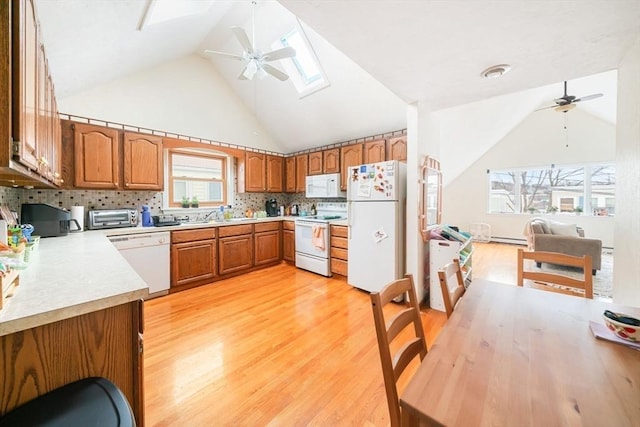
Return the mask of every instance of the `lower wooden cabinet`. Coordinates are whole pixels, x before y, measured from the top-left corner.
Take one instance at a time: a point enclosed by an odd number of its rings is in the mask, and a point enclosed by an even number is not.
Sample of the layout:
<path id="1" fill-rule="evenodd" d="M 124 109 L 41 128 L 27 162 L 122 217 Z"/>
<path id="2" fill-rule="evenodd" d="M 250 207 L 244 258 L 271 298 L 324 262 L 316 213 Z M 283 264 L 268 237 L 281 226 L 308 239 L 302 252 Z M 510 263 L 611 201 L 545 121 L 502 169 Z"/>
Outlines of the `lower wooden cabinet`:
<path id="1" fill-rule="evenodd" d="M 348 271 L 347 267 L 348 263 L 348 230 L 347 226 L 331 225 L 330 228 L 330 257 L 331 273 L 347 276 Z"/>
<path id="2" fill-rule="evenodd" d="M 283 260 L 284 260 L 290 263 L 295 263 L 295 221 L 283 221 L 282 241 L 283 243 Z"/>
<path id="3" fill-rule="evenodd" d="M 281 226 L 280 222 L 271 222 L 269 223 L 255 224 L 254 233 L 254 242 L 255 266 L 259 266 L 267 264 L 278 263 L 281 259 Z"/>
<path id="4" fill-rule="evenodd" d="M 220 227 L 219 232 L 219 272 L 221 275 L 235 273 L 250 269 L 254 264 L 253 224 Z"/>
<path id="5" fill-rule="evenodd" d="M 176 231 L 172 232 L 171 257 L 171 290 L 174 291 L 179 289 L 203 284 L 211 282 L 217 275 L 217 259 L 216 255 L 217 249 L 215 234 L 216 228 L 206 228 L 205 229 Z"/>

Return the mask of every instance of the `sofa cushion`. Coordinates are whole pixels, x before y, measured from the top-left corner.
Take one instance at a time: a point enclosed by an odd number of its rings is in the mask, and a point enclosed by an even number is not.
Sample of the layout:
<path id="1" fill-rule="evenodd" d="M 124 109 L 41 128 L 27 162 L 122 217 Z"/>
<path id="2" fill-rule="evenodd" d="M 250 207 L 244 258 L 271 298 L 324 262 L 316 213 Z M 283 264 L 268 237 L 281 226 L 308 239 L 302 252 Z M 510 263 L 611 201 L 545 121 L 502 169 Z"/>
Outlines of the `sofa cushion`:
<path id="1" fill-rule="evenodd" d="M 577 224 L 568 224 L 553 222 L 552 221 L 549 225 L 552 234 L 557 235 L 574 236 L 578 236 L 577 228 Z"/>

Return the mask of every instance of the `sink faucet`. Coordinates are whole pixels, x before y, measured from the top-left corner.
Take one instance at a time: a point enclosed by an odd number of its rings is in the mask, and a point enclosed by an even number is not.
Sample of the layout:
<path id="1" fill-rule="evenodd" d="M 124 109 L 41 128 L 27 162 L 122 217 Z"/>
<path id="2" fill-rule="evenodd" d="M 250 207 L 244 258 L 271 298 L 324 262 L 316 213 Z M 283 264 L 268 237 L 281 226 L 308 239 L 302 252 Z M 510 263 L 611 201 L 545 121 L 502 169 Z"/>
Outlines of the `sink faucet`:
<path id="1" fill-rule="evenodd" d="M 202 221 L 207 221 L 208 219 L 211 215 L 216 214 L 216 220 L 219 220 L 217 213 L 219 211 L 215 210 L 213 210 L 209 212 L 202 218 Z"/>

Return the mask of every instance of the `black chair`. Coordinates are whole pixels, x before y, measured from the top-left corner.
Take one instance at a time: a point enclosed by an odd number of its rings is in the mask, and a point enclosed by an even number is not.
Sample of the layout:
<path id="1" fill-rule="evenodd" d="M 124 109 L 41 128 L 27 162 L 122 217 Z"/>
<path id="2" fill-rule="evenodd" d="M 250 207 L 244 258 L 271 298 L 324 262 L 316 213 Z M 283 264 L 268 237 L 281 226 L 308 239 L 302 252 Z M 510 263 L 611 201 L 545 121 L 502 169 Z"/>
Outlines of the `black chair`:
<path id="1" fill-rule="evenodd" d="M 105 378 L 91 377 L 68 384 L 38 397 L 26 403 L 3 416 L 0 420 L 0 427 L 98 427 L 136 427 L 135 418 L 125 396 L 117 386 Z"/>

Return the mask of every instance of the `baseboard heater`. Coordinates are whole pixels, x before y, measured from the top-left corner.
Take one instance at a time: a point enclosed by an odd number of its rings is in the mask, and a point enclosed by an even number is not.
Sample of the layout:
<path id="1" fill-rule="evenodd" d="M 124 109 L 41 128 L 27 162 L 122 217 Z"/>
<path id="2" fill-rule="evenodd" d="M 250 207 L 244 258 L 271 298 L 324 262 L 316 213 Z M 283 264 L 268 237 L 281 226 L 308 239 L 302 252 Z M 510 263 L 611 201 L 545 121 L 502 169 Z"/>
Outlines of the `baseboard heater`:
<path id="1" fill-rule="evenodd" d="M 521 245 L 527 245 L 527 241 L 524 239 L 511 238 L 505 237 L 501 237 L 491 236 L 490 241 L 490 242 L 503 243 Z"/>

